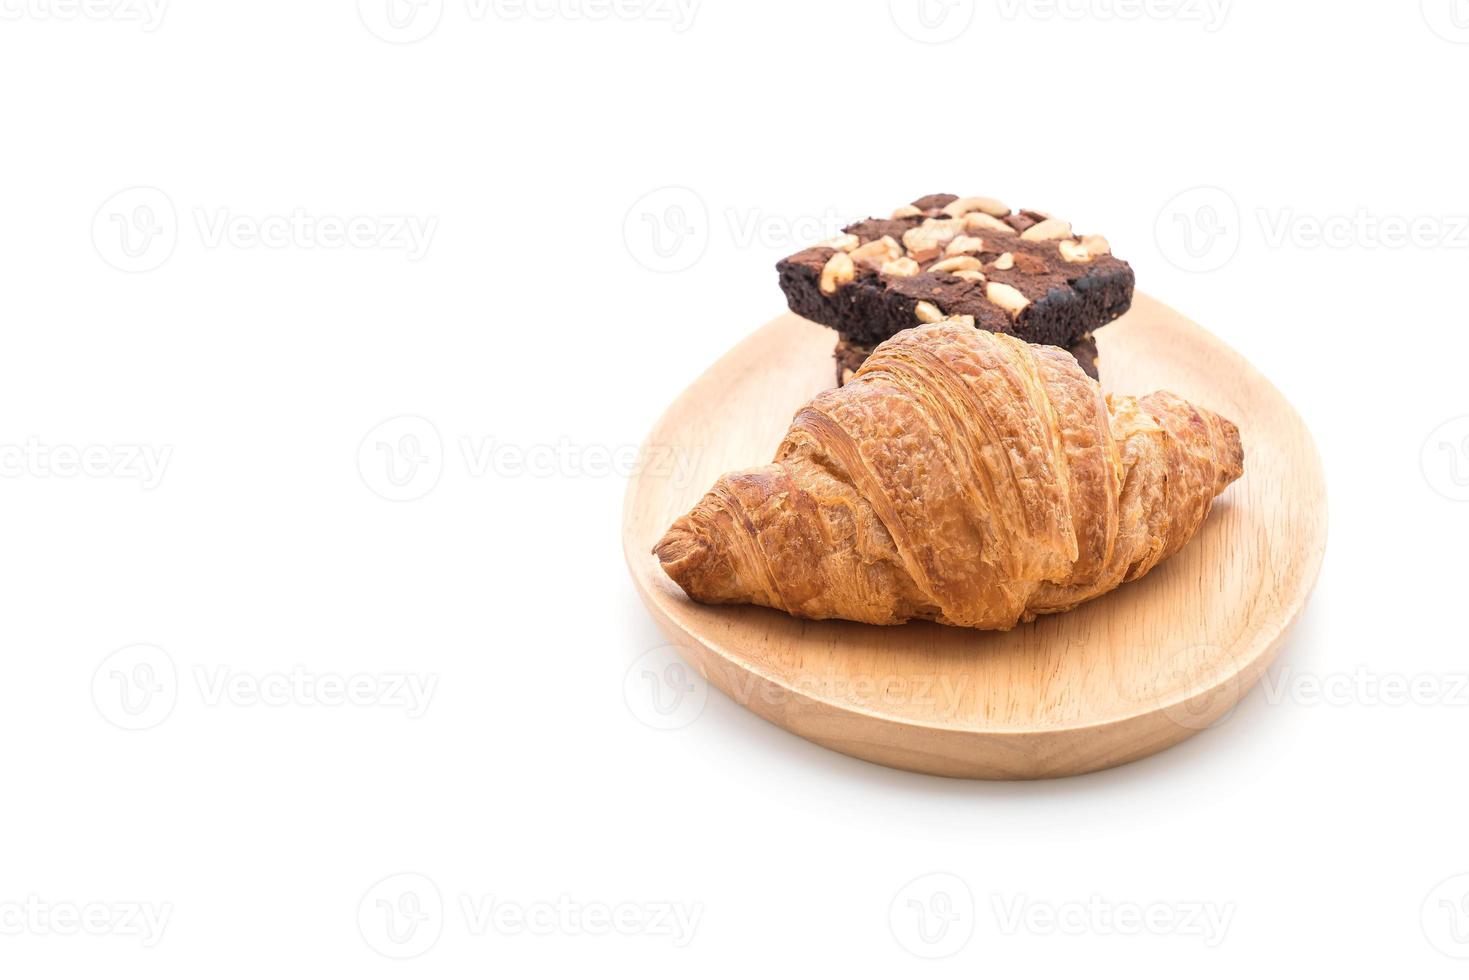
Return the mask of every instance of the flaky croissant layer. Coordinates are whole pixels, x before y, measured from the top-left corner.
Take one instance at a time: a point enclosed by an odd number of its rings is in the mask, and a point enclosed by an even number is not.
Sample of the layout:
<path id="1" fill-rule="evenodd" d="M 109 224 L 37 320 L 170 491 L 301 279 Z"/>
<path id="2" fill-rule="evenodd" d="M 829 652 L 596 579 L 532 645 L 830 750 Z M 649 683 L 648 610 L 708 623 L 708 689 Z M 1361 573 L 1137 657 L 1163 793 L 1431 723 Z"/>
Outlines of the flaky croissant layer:
<path id="1" fill-rule="evenodd" d="M 1041 614 L 1066 610 L 1144 574 L 1183 546 L 1207 518 L 1214 498 L 1243 473 L 1243 453 L 1235 425 L 1168 392 L 1106 399 L 1066 352 L 975 329 L 962 319 L 902 331 L 878 347 L 848 385 L 820 394 L 798 412 L 772 464 L 725 475 L 689 514 L 679 519 L 653 550 L 667 573 L 691 598 L 704 603 L 755 603 L 807 618 L 894 624 L 917 618 L 976 628 L 1007 629 Z"/>

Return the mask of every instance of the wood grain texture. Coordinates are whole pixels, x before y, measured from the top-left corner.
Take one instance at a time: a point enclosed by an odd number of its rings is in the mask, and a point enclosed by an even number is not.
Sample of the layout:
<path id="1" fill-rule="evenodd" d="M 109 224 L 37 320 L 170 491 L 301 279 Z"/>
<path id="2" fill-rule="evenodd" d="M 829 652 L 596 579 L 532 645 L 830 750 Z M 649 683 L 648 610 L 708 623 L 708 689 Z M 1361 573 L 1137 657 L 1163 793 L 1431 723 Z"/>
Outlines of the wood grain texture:
<path id="1" fill-rule="evenodd" d="M 1216 501 L 1214 512 L 1189 546 L 1143 578 L 1079 608 L 1001 634 L 916 623 L 895 627 L 804 621 L 757 607 L 706 607 L 694 603 L 662 572 L 650 548 L 723 472 L 769 462 L 797 408 L 831 382 L 833 331 L 787 313 L 738 345 L 683 393 L 653 430 L 626 496 L 623 544 L 634 582 L 659 626 L 690 663 L 723 692 L 775 724 L 836 751 L 898 768 L 960 778 L 1037 778 L 1077 774 L 1132 761 L 1173 745 L 1222 717 L 1262 675 L 1314 587 L 1326 544 L 1324 481 L 1312 438 L 1286 400 L 1239 355 L 1182 316 L 1140 293 L 1130 313 L 1097 335 L 1106 390 L 1140 395 L 1163 387 L 1237 422 L 1245 446 L 1245 475 Z"/>

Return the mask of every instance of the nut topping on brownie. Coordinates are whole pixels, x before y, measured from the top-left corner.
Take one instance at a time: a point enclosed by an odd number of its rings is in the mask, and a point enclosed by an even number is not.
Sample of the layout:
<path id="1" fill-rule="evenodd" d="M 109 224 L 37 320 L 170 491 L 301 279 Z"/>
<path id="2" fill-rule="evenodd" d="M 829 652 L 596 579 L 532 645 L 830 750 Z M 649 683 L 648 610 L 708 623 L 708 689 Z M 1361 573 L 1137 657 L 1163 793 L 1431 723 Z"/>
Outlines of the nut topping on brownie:
<path id="1" fill-rule="evenodd" d="M 972 315 L 978 328 L 1015 335 L 1030 342 L 1092 352 L 1089 334 L 1124 313 L 1131 304 L 1134 278 L 1130 266 L 1113 256 L 1107 239 L 1100 235 L 1075 235 L 1069 222 L 1038 211 L 1013 211 L 995 198 L 929 195 L 895 210 L 890 218 L 875 218 L 853 224 L 829 242 L 794 254 L 778 264 L 781 285 L 794 312 L 838 330 L 845 344 L 839 363 L 851 364 L 855 352 L 867 351 L 898 331 L 940 317 Z"/>

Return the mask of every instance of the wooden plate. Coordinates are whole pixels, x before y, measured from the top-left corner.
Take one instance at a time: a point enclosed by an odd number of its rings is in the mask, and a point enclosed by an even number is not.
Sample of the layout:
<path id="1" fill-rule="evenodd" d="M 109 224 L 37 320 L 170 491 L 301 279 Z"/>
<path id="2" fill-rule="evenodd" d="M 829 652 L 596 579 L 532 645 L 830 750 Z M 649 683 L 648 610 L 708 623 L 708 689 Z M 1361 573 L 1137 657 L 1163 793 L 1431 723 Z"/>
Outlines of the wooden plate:
<path id="1" fill-rule="evenodd" d="M 655 428 L 625 501 L 624 548 L 637 589 L 664 632 L 692 665 L 719 689 L 777 725 L 836 751 L 897 768 L 962 778 L 1033 778 L 1077 774 L 1132 761 L 1173 745 L 1224 716 L 1262 675 L 1315 584 L 1326 542 L 1324 480 L 1312 439 L 1287 400 L 1236 353 L 1175 311 L 1139 294 L 1130 313 L 1098 334 L 1101 368 L 1108 390 L 1140 394 L 1165 387 L 1238 423 L 1246 451 L 1245 475 L 1222 495 L 1205 525 L 1185 549 L 1144 578 L 1077 609 L 1000 634 L 918 623 L 895 627 L 803 621 L 757 607 L 705 607 L 691 602 L 663 572 L 649 551 L 674 519 L 691 507 L 723 472 L 769 462 L 796 409 L 832 381 L 834 332 L 787 313 L 739 344 L 681 395 Z"/>

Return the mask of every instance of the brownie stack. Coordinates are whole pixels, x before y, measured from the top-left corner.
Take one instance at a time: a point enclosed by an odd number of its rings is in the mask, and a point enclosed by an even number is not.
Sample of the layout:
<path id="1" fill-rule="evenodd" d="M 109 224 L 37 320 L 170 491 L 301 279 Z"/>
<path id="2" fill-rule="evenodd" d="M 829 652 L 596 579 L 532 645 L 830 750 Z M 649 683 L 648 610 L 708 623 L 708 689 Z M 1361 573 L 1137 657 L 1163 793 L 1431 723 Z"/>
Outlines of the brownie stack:
<path id="1" fill-rule="evenodd" d="M 1070 350 L 1090 376 L 1097 377 L 1096 350 L 1091 333 L 1126 312 L 1131 302 L 1135 278 L 1128 264 L 1112 256 L 1106 239 L 1098 235 L 1074 236 L 1068 222 L 1034 211 L 1013 212 L 995 199 L 942 194 L 922 197 L 884 219 L 873 218 L 850 226 L 835 239 L 792 255 L 778 263 L 780 282 L 792 312 L 836 329 L 840 335 L 835 354 L 838 385 L 844 383 L 877 345 L 902 329 L 952 316 L 972 316 L 976 327 Z"/>

